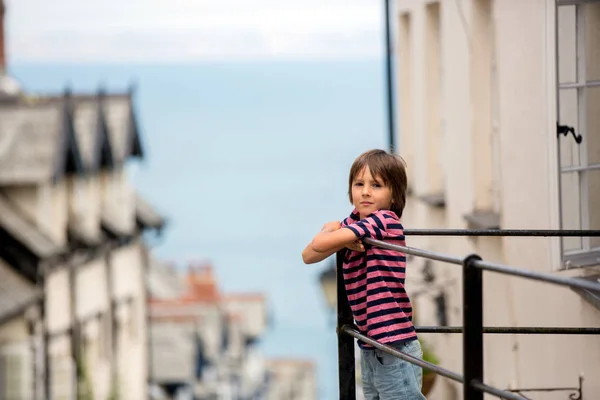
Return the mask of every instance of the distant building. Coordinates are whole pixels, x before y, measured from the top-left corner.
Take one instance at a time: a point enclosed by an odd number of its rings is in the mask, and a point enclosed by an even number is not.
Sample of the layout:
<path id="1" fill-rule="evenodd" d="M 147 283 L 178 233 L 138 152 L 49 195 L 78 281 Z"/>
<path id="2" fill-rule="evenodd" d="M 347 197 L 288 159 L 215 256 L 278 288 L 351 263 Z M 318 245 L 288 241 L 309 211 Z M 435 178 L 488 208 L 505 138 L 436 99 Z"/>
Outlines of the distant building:
<path id="1" fill-rule="evenodd" d="M 266 400 L 317 400 L 317 383 L 315 365 L 312 361 L 292 359 L 274 359 L 268 361 L 267 366 L 269 373 L 269 388 Z"/>
<path id="2" fill-rule="evenodd" d="M 106 399 L 118 393 L 120 399 L 138 400 L 147 397 L 148 363 L 146 276 L 149 260 L 142 233 L 147 230 L 161 230 L 165 221 L 130 185 L 124 168 L 129 159 L 144 156 L 137 124 L 133 92 L 85 94 L 33 95 L 23 92 L 15 81 L 6 74 L 3 21 L 0 17 L 0 202 L 0 389 L 0 398 L 25 399 L 73 399 L 88 395 L 96 399 Z M 0 3 L 3 17 L 5 7 Z"/>
<path id="3" fill-rule="evenodd" d="M 224 295 L 219 291 L 214 271 L 210 265 L 191 266 L 186 276 L 180 278 L 184 283 L 183 288 L 173 281 L 171 286 L 179 295 L 164 290 L 164 283 L 173 272 L 171 268 L 157 267 L 155 283 L 150 289 L 151 344 L 152 348 L 151 365 L 152 382 L 170 396 L 180 395 L 198 399 L 262 399 L 267 385 L 264 355 L 255 345 L 265 333 L 268 326 L 265 296 L 258 294 Z M 169 293 L 162 298 L 156 297 L 158 293 Z M 164 274 L 166 279 L 157 279 Z"/>

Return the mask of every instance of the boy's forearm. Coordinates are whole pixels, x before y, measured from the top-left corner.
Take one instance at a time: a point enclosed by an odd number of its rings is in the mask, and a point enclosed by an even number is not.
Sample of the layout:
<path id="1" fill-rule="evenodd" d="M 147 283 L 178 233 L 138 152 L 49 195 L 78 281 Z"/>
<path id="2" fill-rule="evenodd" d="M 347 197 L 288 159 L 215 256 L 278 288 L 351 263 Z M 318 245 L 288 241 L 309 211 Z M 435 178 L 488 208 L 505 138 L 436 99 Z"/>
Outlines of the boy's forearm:
<path id="1" fill-rule="evenodd" d="M 327 258 L 336 251 L 326 252 L 316 252 L 312 246 L 312 241 L 304 250 L 302 253 L 302 258 L 305 264 L 311 264 L 319 262 Z"/>
<path id="2" fill-rule="evenodd" d="M 340 230 L 339 222 L 333 221 L 326 224 L 321 231 L 313 239 L 305 249 L 302 254 L 302 256 L 304 263 L 309 264 L 319 262 L 340 250 L 356 240 L 356 236 L 351 230 L 342 228 Z"/>
<path id="3" fill-rule="evenodd" d="M 357 240 L 356 235 L 349 229 L 343 228 L 338 230 L 329 232 L 323 231 L 317 234 L 312 241 L 312 248 L 317 252 L 328 252 L 331 254 L 342 249 L 349 244 Z"/>

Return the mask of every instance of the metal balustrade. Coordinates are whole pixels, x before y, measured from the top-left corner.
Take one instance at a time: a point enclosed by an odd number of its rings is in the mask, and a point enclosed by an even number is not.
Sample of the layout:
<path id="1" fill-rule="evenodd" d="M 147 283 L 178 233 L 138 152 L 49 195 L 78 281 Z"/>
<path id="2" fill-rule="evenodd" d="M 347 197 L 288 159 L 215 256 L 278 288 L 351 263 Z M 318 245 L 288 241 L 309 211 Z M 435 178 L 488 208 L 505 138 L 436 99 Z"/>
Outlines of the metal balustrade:
<path id="1" fill-rule="evenodd" d="M 480 256 L 473 254 L 463 258 L 410 247 L 395 245 L 365 237 L 364 242 L 370 245 L 393 250 L 419 257 L 458 265 L 462 267 L 463 307 L 463 327 L 436 326 L 432 327 L 416 327 L 417 333 L 463 333 L 463 371 L 462 375 L 411 356 L 365 336 L 356 328 L 346 294 L 343 277 L 343 262 L 345 249 L 336 254 L 337 298 L 337 315 L 339 394 L 340 400 L 356 400 L 354 339 L 358 339 L 389 354 L 463 384 L 463 399 L 468 400 L 483 400 L 484 392 L 504 399 L 527 399 L 521 392 L 571 391 L 575 393 L 570 395 L 570 399 L 582 399 L 582 384 L 580 378 L 579 388 L 540 388 L 505 390 L 486 385 L 483 380 L 483 334 L 531 334 L 594 335 L 600 334 L 600 328 L 580 327 L 483 327 L 483 270 L 487 271 L 574 288 L 600 293 L 600 283 L 578 278 L 561 276 L 518 268 L 482 260 Z M 405 230 L 405 235 L 438 236 L 502 236 L 535 237 L 600 237 L 600 230 L 467 230 L 450 229 L 418 230 Z"/>

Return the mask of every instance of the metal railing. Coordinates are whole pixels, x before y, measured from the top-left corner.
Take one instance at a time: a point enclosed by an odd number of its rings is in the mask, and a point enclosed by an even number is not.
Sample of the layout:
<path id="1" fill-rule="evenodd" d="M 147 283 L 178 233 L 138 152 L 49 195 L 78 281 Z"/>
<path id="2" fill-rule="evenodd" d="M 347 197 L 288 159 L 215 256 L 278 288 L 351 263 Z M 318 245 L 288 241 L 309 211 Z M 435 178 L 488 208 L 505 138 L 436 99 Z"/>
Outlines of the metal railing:
<path id="1" fill-rule="evenodd" d="M 483 327 L 483 270 L 564 286 L 592 291 L 600 293 L 600 283 L 578 278 L 560 276 L 517 268 L 501 264 L 483 261 L 480 256 L 474 254 L 462 258 L 415 248 L 395 245 L 365 237 L 364 242 L 377 247 L 394 250 L 415 256 L 462 266 L 463 308 L 463 327 L 415 327 L 418 333 L 463 333 L 463 376 L 437 365 L 418 359 L 372 339 L 363 334 L 355 327 L 343 280 L 343 262 L 345 249 L 336 254 L 337 298 L 337 313 L 339 396 L 340 400 L 356 400 L 354 339 L 360 340 L 382 351 L 445 377 L 463 384 L 463 400 L 483 400 L 484 392 L 505 399 L 524 400 L 521 391 L 577 390 L 573 388 L 504 390 L 487 385 L 483 381 L 483 334 L 535 334 L 596 335 L 600 334 L 600 328 L 524 327 Z M 481 236 L 600 237 L 600 231 L 585 230 L 438 230 L 405 230 L 405 235 L 442 236 Z M 581 380 L 577 399 L 581 400 Z"/>

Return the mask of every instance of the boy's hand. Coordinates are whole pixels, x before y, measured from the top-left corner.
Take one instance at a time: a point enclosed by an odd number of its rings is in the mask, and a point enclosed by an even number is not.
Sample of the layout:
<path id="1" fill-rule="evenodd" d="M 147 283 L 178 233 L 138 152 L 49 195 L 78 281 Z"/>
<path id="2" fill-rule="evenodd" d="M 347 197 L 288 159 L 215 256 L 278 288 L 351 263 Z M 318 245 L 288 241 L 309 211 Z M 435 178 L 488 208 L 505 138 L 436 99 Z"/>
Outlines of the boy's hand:
<path id="1" fill-rule="evenodd" d="M 363 243 L 359 240 L 357 240 L 346 246 L 346 248 L 350 249 L 350 250 L 359 252 L 363 252 L 365 251 Z"/>
<path id="2" fill-rule="evenodd" d="M 321 232 L 332 232 L 340 229 L 341 228 L 341 224 L 340 221 L 332 221 L 327 223 L 322 227 Z"/>

